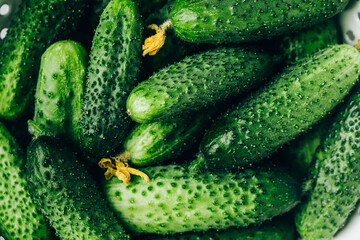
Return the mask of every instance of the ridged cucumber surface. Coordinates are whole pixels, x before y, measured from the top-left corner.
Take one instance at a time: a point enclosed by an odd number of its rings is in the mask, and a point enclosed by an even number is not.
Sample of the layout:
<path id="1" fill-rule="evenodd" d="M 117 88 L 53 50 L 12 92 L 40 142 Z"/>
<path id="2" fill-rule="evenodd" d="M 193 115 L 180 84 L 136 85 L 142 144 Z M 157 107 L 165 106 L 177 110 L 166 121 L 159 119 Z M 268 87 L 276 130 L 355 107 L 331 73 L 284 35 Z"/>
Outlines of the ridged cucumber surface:
<path id="1" fill-rule="evenodd" d="M 131 93 L 127 101 L 127 106 L 128 112 L 132 119 L 138 122 L 142 123 L 168 119 L 177 115 L 184 114 L 204 108 L 212 106 L 231 97 L 247 93 L 248 91 L 262 82 L 272 73 L 272 68 L 274 64 L 274 58 L 263 51 L 255 47 L 222 47 L 216 49 L 190 56 L 179 62 L 173 64 L 152 75 L 149 79 L 139 84 Z"/>
<path id="2" fill-rule="evenodd" d="M 201 43 L 214 43 L 239 42 L 263 39 L 290 33 L 325 20 L 335 15 L 343 10 L 350 0 L 310 0 L 306 1 L 302 0 L 245 0 L 241 1 L 235 0 L 176 0 L 176 3 L 171 13 L 171 20 L 176 34 L 181 38 L 187 41 Z"/>
<path id="3" fill-rule="evenodd" d="M 40 64 L 40 56 L 52 42 L 59 38 L 65 37 L 70 30 L 74 30 L 78 21 L 84 13 L 87 6 L 87 0 L 50 0 L 46 1 L 40 0 L 23 0 L 13 22 L 10 27 L 7 36 L 4 40 L 0 49 L 0 118 L 7 119 L 15 119 L 27 108 L 33 103 L 32 101 Z"/>
<path id="4" fill-rule="evenodd" d="M 78 43 L 73 41 L 62 41 L 54 44 L 49 47 L 42 56 L 35 98 L 35 111 L 33 121 L 29 121 L 29 131 L 36 137 L 43 135 L 57 136 L 61 136 L 74 142 L 79 143 L 79 123 L 81 115 L 81 107 L 83 99 L 85 74 L 86 72 L 88 57 L 86 50 Z"/>
<path id="5" fill-rule="evenodd" d="M 80 164 L 73 153 L 63 144 L 60 141 L 48 136 L 41 136 L 29 144 L 27 158 L 28 184 L 33 200 L 41 210 L 44 215 L 55 229 L 57 234 L 61 239 L 68 240 L 80 239 L 103 240 L 122 240 L 129 239 L 129 237 L 118 223 L 114 215 L 110 210 L 105 200 L 101 197 L 100 193 L 96 187 L 95 181 L 91 179 L 86 170 L 85 166 Z"/>
<path id="6" fill-rule="evenodd" d="M 81 133 L 81 142 L 82 148 L 87 154 L 95 156 L 102 156 L 111 153 L 116 147 L 120 146 L 130 127 L 131 120 L 126 113 L 126 100 L 130 92 L 137 83 L 137 79 L 141 64 L 141 45 L 142 27 L 141 20 L 134 2 L 130 0 L 112 0 L 105 9 L 101 16 L 99 25 L 96 30 L 90 55 L 90 60 L 85 89 L 85 93 L 82 110 L 82 115 L 80 123 Z"/>
<path id="7" fill-rule="evenodd" d="M 159 164 L 167 160 L 172 159 L 181 155 L 187 150 L 197 143 L 200 136 L 210 124 L 212 119 L 210 113 L 200 112 L 200 113 L 191 118 L 181 119 L 170 121 L 164 121 L 141 124 L 137 124 L 124 141 L 124 149 L 131 154 L 130 155 L 131 163 L 140 166 L 146 166 L 155 164 Z"/>
<path id="8" fill-rule="evenodd" d="M 259 226 L 252 225 L 247 228 L 231 228 L 224 230 L 209 230 L 205 232 L 187 232 L 182 234 L 166 235 L 156 235 L 154 234 L 142 235 L 135 240 L 294 240 L 295 230 L 293 225 L 289 222 L 284 220 L 275 219 L 270 221 L 267 221 Z"/>
<path id="9" fill-rule="evenodd" d="M 225 229 L 232 226 L 245 227 L 254 223 L 258 224 L 290 210 L 299 203 L 300 193 L 299 183 L 281 167 L 264 166 L 260 168 L 250 169 L 237 173 L 225 173 L 220 176 L 207 172 L 192 176 L 187 167 L 179 165 L 169 165 L 167 166 L 150 167 L 142 169 L 150 178 L 150 184 L 136 177 L 132 180 L 129 186 L 124 185 L 120 180 L 114 178 L 104 183 L 104 191 L 111 206 L 126 227 L 131 230 L 138 233 L 158 233 L 165 234 L 192 231 L 203 231 L 211 228 L 218 229 Z"/>
<path id="10" fill-rule="evenodd" d="M 309 175 L 309 179 L 313 187 L 308 193 L 306 197 L 299 207 L 295 217 L 297 229 L 303 239 L 308 240 L 317 239 L 315 240 L 331 239 L 339 229 L 343 227 L 349 215 L 356 207 L 356 205 L 360 198 L 360 94 L 360 89 L 358 87 L 344 103 L 341 109 L 320 148 L 317 152 L 314 158 L 314 165 L 310 168 Z"/>
<path id="11" fill-rule="evenodd" d="M 25 155 L 17 144 L 15 140 L 1 122 L 0 125 L 0 165 L 1 169 L 0 178 L 0 233 L 8 240 L 37 240 L 41 239 L 44 240 L 51 239 L 52 235 L 46 222 L 38 207 L 34 203 L 27 188 L 26 175 L 24 170 L 25 160 Z"/>
<path id="12" fill-rule="evenodd" d="M 298 32 L 284 37 L 281 42 L 280 47 L 285 60 L 289 64 L 294 64 L 300 59 L 311 55 L 320 50 L 330 46 L 338 43 L 338 33 L 337 28 L 335 23 L 335 19 L 331 19 L 315 25 L 309 28 L 302 30 Z"/>
<path id="13" fill-rule="evenodd" d="M 231 109 L 214 123 L 201 141 L 199 162 L 203 161 L 206 166 L 213 169 L 230 169 L 249 165 L 260 161 L 274 152 L 281 146 L 306 130 L 325 116 L 339 103 L 344 99 L 359 78 L 360 53 L 353 46 L 343 44 L 331 47 L 323 50 L 295 65 L 287 68 L 266 85 L 249 96 Z"/>

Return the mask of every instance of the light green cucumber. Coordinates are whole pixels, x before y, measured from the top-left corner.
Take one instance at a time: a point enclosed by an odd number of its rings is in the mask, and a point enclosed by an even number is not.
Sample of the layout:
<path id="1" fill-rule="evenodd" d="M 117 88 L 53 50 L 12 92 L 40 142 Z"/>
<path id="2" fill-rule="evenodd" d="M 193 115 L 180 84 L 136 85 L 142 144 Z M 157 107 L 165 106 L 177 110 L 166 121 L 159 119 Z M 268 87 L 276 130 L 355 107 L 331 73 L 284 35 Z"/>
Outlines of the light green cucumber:
<path id="1" fill-rule="evenodd" d="M 1 46 L 0 51 L 0 118 L 7 119 L 14 119 L 18 117 L 33 104 L 33 97 L 40 64 L 40 57 L 47 47 L 57 39 L 67 37 L 70 32 L 75 29 L 77 22 L 84 14 L 87 4 L 87 0 L 50 0 L 46 1 L 40 0 L 23 0 L 9 29 L 8 33 Z"/>
<path id="2" fill-rule="evenodd" d="M 290 33 L 306 27 L 314 25 L 331 17 L 342 11 L 350 0 L 310 0 L 306 1 L 300 0 L 260 0 L 256 1 L 246 0 L 241 1 L 235 0 L 176 0 L 176 3 L 171 13 L 171 19 L 174 30 L 179 37 L 187 41 L 201 43 L 205 42 L 219 44 L 221 43 L 251 41 L 277 36 Z"/>
<path id="3" fill-rule="evenodd" d="M 111 206 L 123 224 L 130 230 L 137 233 L 154 233 L 167 234 L 191 231 L 204 231 L 210 229 L 225 229 L 232 226 L 245 227 L 251 224 L 258 224 L 290 210 L 299 203 L 300 193 L 300 184 L 282 167 L 265 166 L 236 173 L 225 173 L 220 176 L 207 172 L 192 176 L 187 167 L 179 165 L 169 165 L 141 169 L 151 178 L 149 184 L 138 177 L 133 178 L 128 187 L 116 178 L 106 181 L 103 186 L 105 194 Z"/>
<path id="4" fill-rule="evenodd" d="M 339 229 L 343 227 L 349 215 L 356 207 L 356 205 L 360 198 L 360 94 L 360 90 L 358 85 L 356 89 L 343 104 L 325 138 L 317 152 L 314 158 L 314 162 L 309 171 L 309 182 L 312 187 L 308 192 L 300 206 L 296 214 L 295 220 L 298 231 L 304 240 L 310 240 L 315 239 L 319 240 L 332 239 Z"/>
<path id="5" fill-rule="evenodd" d="M 6 240 L 25 239 L 27 240 L 52 239 L 52 235 L 46 222 L 38 207 L 34 203 L 30 195 L 27 187 L 26 174 L 23 170 L 25 163 L 25 155 L 17 144 L 15 140 L 1 122 L 0 124 L 0 165 L 1 169 L 0 178 L 0 205 L 2 206 L 0 210 L 0 229 L 1 235 L 5 237 Z"/>
<path id="6" fill-rule="evenodd" d="M 28 186 L 34 201 L 56 231 L 56 235 L 63 240 L 85 239 L 98 240 L 128 240 L 130 239 L 116 219 L 114 215 L 110 210 L 106 202 L 102 197 L 98 189 L 94 180 L 92 180 L 84 165 L 77 160 L 75 154 L 65 145 L 61 141 L 49 136 L 41 136 L 32 141 L 28 148 L 27 159 Z"/>
<path id="7" fill-rule="evenodd" d="M 90 54 L 90 60 L 87 77 L 83 105 L 81 112 L 80 131 L 82 149 L 86 154 L 91 156 L 95 159 L 112 153 L 116 147 L 119 147 L 130 129 L 131 120 L 126 113 L 126 100 L 130 92 L 138 81 L 138 75 L 141 64 L 141 49 L 142 23 L 135 4 L 132 0 L 113 0 L 107 6 L 101 16 L 99 25 L 96 30 Z"/>
<path id="8" fill-rule="evenodd" d="M 246 98 L 221 117 L 212 125 L 203 138 L 200 145 L 200 156 L 194 163 L 192 169 L 207 167 L 215 170 L 224 169 L 232 169 L 257 163 L 276 151 L 279 147 L 293 139 L 299 134 L 305 131 L 329 113 L 340 103 L 358 81 L 359 77 L 360 52 L 353 47 L 345 44 L 331 47 L 322 50 L 293 66 L 287 68 L 266 85 Z"/>
<path id="9" fill-rule="evenodd" d="M 149 79 L 139 84 L 131 93 L 127 101 L 127 107 L 128 113 L 133 120 L 142 123 L 157 121 L 171 118 L 175 116 L 187 114 L 198 110 L 202 108 L 207 108 L 212 107 L 216 104 L 232 97 L 244 94 L 267 79 L 272 72 L 272 67 L 276 61 L 273 57 L 256 47 L 223 47 L 186 57 L 185 59 L 169 66 L 152 75 Z"/>
<path id="10" fill-rule="evenodd" d="M 81 107 L 83 99 L 84 87 L 84 81 L 88 58 L 86 51 L 79 43 L 72 41 L 62 41 L 53 44 L 48 48 L 42 56 L 35 98 L 35 111 L 33 121 L 29 121 L 29 131 L 36 137 L 43 135 L 60 136 L 79 144 L 79 123 L 81 115 Z"/>

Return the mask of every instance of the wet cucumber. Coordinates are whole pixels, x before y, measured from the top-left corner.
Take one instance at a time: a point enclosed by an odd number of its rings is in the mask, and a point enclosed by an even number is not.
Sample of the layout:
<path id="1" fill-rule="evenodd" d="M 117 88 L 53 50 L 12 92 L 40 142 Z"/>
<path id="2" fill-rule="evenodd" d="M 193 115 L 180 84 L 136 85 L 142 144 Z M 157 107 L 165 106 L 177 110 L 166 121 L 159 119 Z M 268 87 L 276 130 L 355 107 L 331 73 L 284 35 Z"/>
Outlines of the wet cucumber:
<path id="1" fill-rule="evenodd" d="M 129 154 L 131 163 L 140 166 L 146 166 L 155 164 L 159 164 L 167 160 L 175 158 L 182 155 L 186 150 L 193 147 L 197 140 L 211 122 L 211 114 L 201 112 L 195 116 L 185 119 L 181 119 L 170 121 L 164 121 L 141 124 L 137 124 L 124 141 L 124 148 Z"/>
<path id="2" fill-rule="evenodd" d="M 343 44 L 331 47 L 323 50 L 295 65 L 287 68 L 266 85 L 242 101 L 217 120 L 210 128 L 202 140 L 200 146 L 200 156 L 193 164 L 195 170 L 199 167 L 207 167 L 218 170 L 235 168 L 252 164 L 260 161 L 274 152 L 285 143 L 291 140 L 317 122 L 330 112 L 336 105 L 342 101 L 359 78 L 360 53 L 353 46 Z"/>
<path id="3" fill-rule="evenodd" d="M 34 203 L 30 196 L 29 192 L 27 188 L 26 175 L 23 170 L 25 162 L 25 155 L 17 144 L 15 140 L 1 122 L 0 125 L 0 164 L 1 168 L 0 179 L 0 205 L 2 206 L 0 210 L 0 232 L 7 240 L 24 239 L 28 240 L 51 239 L 52 237 L 51 233 L 45 219 L 40 212 L 38 207 Z"/>
<path id="4" fill-rule="evenodd" d="M 74 29 L 79 19 L 84 13 L 87 4 L 87 0 L 51 0 L 47 1 L 39 0 L 24 0 L 21 4 L 16 16 L 0 49 L 0 118 L 7 119 L 15 119 L 32 103 L 40 62 L 40 56 L 52 42 L 61 37 L 65 36 L 67 32 Z"/>
<path id="5" fill-rule="evenodd" d="M 54 44 L 49 47 L 42 56 L 38 81 L 36 89 L 35 100 L 35 111 L 33 121 L 29 121 L 29 131 L 36 137 L 43 135 L 57 136 L 61 136 L 74 142 L 79 143 L 79 123 L 81 114 L 80 112 L 83 99 L 84 85 L 84 80 L 87 66 L 88 56 L 85 50 L 80 44 L 73 41 L 62 41 Z"/>
<path id="6" fill-rule="evenodd" d="M 177 0 L 175 5 L 171 13 L 171 18 L 172 24 L 177 35 L 181 38 L 187 41 L 201 43 L 220 43 L 250 41 L 277 36 L 289 33 L 325 20 L 335 15 L 343 10 L 349 1 L 347 0 L 311 0 L 307 1 L 299 0 L 260 0 L 255 2 L 251 0 L 245 0 L 241 1 L 233 0 L 225 0 L 221 1 L 217 0 Z"/>
<path id="7" fill-rule="evenodd" d="M 151 122 L 166 119 L 203 108 L 212 106 L 231 97 L 246 93 L 253 88 L 265 80 L 272 72 L 272 67 L 274 64 L 274 58 L 260 49 L 253 47 L 223 47 L 187 57 L 183 60 L 167 67 L 152 75 L 148 80 L 141 83 L 132 91 L 127 101 L 127 106 L 128 112 L 132 119 L 141 123 Z"/>
<path id="8" fill-rule="evenodd" d="M 316 239 L 319 240 L 331 239 L 339 229 L 343 227 L 350 213 L 355 209 L 356 205 L 360 198 L 360 120 L 360 89 L 358 87 L 344 103 L 325 139 L 322 143 L 314 158 L 314 165 L 310 168 L 309 175 L 310 182 L 313 187 L 308 193 L 297 211 L 295 220 L 298 231 L 304 240 Z"/>
<path id="9" fill-rule="evenodd" d="M 131 120 L 126 113 L 126 100 L 130 92 L 137 83 L 137 79 L 141 62 L 141 32 L 142 27 L 141 20 L 134 3 L 130 0 L 113 0 L 108 5 L 101 16 L 99 25 L 96 30 L 90 55 L 90 60 L 86 82 L 84 99 L 81 114 L 80 128 L 82 149 L 89 155 L 96 157 L 111 153 L 115 148 L 119 146 L 130 128 Z"/>
<path id="10" fill-rule="evenodd" d="M 86 171 L 85 166 L 80 164 L 73 153 L 63 144 L 60 141 L 48 136 L 42 136 L 32 141 L 28 148 L 27 160 L 28 182 L 29 188 L 34 201 L 41 210 L 44 215 L 55 229 L 58 236 L 64 240 L 68 239 L 115 240 L 129 239 L 128 235 L 124 233 L 124 229 L 120 226 L 96 187 L 96 183 L 90 177 Z"/>
<path id="11" fill-rule="evenodd" d="M 315 25 L 311 27 L 290 35 L 284 37 L 281 42 L 280 47 L 285 60 L 289 64 L 294 64 L 300 59 L 311 55 L 320 50 L 330 46 L 338 43 L 338 34 L 336 25 L 334 19 L 331 19 Z"/>
<path id="12" fill-rule="evenodd" d="M 267 221 L 263 224 L 259 226 L 254 226 L 252 225 L 247 228 L 231 228 L 224 230 L 219 231 L 217 230 L 211 230 L 204 232 L 187 232 L 182 234 L 168 235 L 167 236 L 154 234 L 142 235 L 135 240 L 293 240 L 294 236 L 295 230 L 293 226 L 290 222 L 283 220 L 276 219 L 269 221 Z"/>
<path id="13" fill-rule="evenodd" d="M 141 169 L 151 177 L 150 183 L 146 183 L 141 179 L 137 177 L 132 180 L 128 187 L 115 177 L 104 183 L 104 191 L 111 206 L 124 225 L 129 229 L 137 233 L 157 233 L 166 234 L 190 231 L 204 231 L 210 229 L 225 229 L 232 226 L 245 227 L 254 223 L 258 224 L 290 210 L 299 203 L 300 193 L 300 187 L 298 182 L 282 167 L 265 166 L 236 173 L 228 173 L 218 176 L 208 172 L 193 176 L 189 173 L 188 168 L 180 165 L 171 165 L 167 166 L 150 167 Z"/>

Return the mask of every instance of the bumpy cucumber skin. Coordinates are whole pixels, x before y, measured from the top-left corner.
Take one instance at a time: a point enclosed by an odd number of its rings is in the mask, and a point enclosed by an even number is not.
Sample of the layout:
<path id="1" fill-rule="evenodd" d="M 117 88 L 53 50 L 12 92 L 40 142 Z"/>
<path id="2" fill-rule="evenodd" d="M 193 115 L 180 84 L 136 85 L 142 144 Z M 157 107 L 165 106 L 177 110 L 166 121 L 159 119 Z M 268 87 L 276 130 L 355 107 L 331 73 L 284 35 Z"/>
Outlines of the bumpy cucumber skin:
<path id="1" fill-rule="evenodd" d="M 124 149 L 130 153 L 131 162 L 135 165 L 142 166 L 147 166 L 155 164 L 159 164 L 167 160 L 172 159 L 181 155 L 195 144 L 200 136 L 209 125 L 212 119 L 211 117 L 214 113 L 211 114 L 202 112 L 189 119 L 180 119 L 172 121 L 163 121 L 144 124 L 137 124 L 124 141 Z"/>
<path id="2" fill-rule="evenodd" d="M 360 131 L 360 90 L 358 87 L 343 104 L 341 109 L 321 146 L 314 157 L 314 164 L 310 169 L 309 174 L 309 178 L 312 183 L 313 189 L 308 192 L 304 202 L 302 202 L 295 216 L 295 220 L 298 232 L 306 240 L 314 239 L 318 240 L 325 239 L 331 239 L 340 228 L 343 227 L 349 214 L 354 210 L 360 197 Z"/>
<path id="3" fill-rule="evenodd" d="M 176 34 L 184 40 L 199 43 L 215 43 L 240 42 L 256 40 L 273 37 L 292 32 L 305 27 L 310 26 L 327 19 L 335 15 L 343 10 L 350 0 L 312 0 L 308 1 L 298 0 L 262 0 L 258 1 L 246 0 L 240 2 L 233 0 L 226 0 L 222 1 L 214 0 L 177 0 L 175 5 L 171 13 L 171 18 Z"/>
<path id="4" fill-rule="evenodd" d="M 128 112 L 133 120 L 142 123 L 168 119 L 174 116 L 212 106 L 231 97 L 245 93 L 265 80 L 271 73 L 274 59 L 268 54 L 254 47 L 237 47 L 233 48 L 223 47 L 187 57 L 183 60 L 167 67 L 152 75 L 148 80 L 141 83 L 132 91 L 127 101 L 127 106 Z"/>
<path id="5" fill-rule="evenodd" d="M 285 61 L 289 64 L 294 64 L 300 59 L 311 55 L 317 52 L 317 51 L 338 43 L 338 35 L 337 30 L 334 19 L 330 19 L 294 34 L 286 36 L 281 40 L 280 48 L 284 57 Z"/>
<path id="6" fill-rule="evenodd" d="M 267 221 L 263 224 L 259 226 L 250 226 L 247 228 L 231 228 L 224 230 L 219 231 L 217 230 L 209 230 L 205 232 L 187 232 L 182 234 L 168 235 L 167 236 L 161 235 L 157 235 L 153 234 L 143 235 L 135 240 L 294 240 L 294 235 L 295 231 L 294 227 L 290 222 L 276 219 L 276 220 Z"/>
<path id="7" fill-rule="evenodd" d="M 42 136 L 32 141 L 28 148 L 27 162 L 28 180 L 29 188 L 35 203 L 39 206 L 44 215 L 55 229 L 58 236 L 62 239 L 90 239 L 94 240 L 99 239 L 129 239 L 128 235 L 124 233 L 123 229 L 118 223 L 114 215 L 107 206 L 107 204 L 96 187 L 96 183 L 90 177 L 86 171 L 85 166 L 80 164 L 73 153 L 64 145 L 60 143 L 60 141 L 48 136 Z"/>
<path id="8" fill-rule="evenodd" d="M 125 186 L 120 180 L 114 178 L 104 183 L 104 192 L 114 211 L 126 226 L 131 230 L 138 233 L 155 233 L 166 234 L 190 231 L 203 231 L 211 228 L 218 229 L 224 229 L 232 226 L 245 227 L 254 223 L 260 223 L 290 210 L 299 202 L 300 192 L 298 181 L 292 178 L 284 169 L 277 167 L 266 167 L 251 169 L 238 173 L 228 173 L 218 176 L 207 172 L 200 175 L 191 175 L 186 167 L 179 165 L 151 167 L 142 169 L 151 179 L 149 184 L 142 179 L 136 177 L 131 181 L 129 186 Z"/>
<path id="9" fill-rule="evenodd" d="M 101 16 L 100 22 L 95 34 L 90 55 L 90 60 L 82 110 L 82 115 L 80 123 L 81 133 L 81 144 L 83 149 L 87 154 L 95 156 L 102 156 L 109 153 L 119 146 L 130 128 L 131 120 L 126 113 L 126 100 L 130 92 L 137 83 L 137 78 L 141 63 L 141 36 L 142 29 L 141 20 L 134 3 L 130 0 L 115 0 L 110 2 Z"/>
<path id="10" fill-rule="evenodd" d="M 43 216 L 31 198 L 27 186 L 25 174 L 23 170 L 25 162 L 24 159 L 25 158 L 24 154 L 17 144 L 15 140 L 1 122 L 0 125 L 0 165 L 1 169 L 0 180 L 0 205 L 2 206 L 0 210 L 0 230 L 2 235 L 8 240 L 17 239 L 21 240 L 26 239 L 32 239 L 36 240 L 41 239 L 51 239 L 51 233 Z"/>
<path id="11" fill-rule="evenodd" d="M 200 159 L 206 159 L 205 166 L 214 169 L 230 169 L 249 165 L 260 161 L 274 152 L 285 143 L 291 140 L 317 122 L 332 110 L 347 95 L 354 84 L 358 81 L 359 73 L 360 53 L 352 46 L 343 44 L 324 49 L 294 66 L 288 67 L 265 86 L 249 96 L 231 109 L 213 124 L 203 138 L 200 145 Z"/>
<path id="12" fill-rule="evenodd" d="M 38 81 L 36 89 L 35 102 L 35 110 L 33 122 L 29 122 L 29 129 L 36 138 L 41 135 L 62 136 L 79 144 L 79 123 L 81 115 L 81 107 L 83 98 L 84 86 L 84 81 L 88 60 L 88 56 L 85 49 L 79 43 L 72 41 L 62 41 L 54 44 L 49 47 L 42 56 Z"/>
<path id="13" fill-rule="evenodd" d="M 7 119 L 15 119 L 32 103 L 40 62 L 40 56 L 53 41 L 64 36 L 68 32 L 75 29 L 76 24 L 83 14 L 87 6 L 87 0 L 51 0 L 47 1 L 37 0 L 24 0 L 21 4 L 19 9 L 5 39 L 0 49 L 0 118 Z"/>

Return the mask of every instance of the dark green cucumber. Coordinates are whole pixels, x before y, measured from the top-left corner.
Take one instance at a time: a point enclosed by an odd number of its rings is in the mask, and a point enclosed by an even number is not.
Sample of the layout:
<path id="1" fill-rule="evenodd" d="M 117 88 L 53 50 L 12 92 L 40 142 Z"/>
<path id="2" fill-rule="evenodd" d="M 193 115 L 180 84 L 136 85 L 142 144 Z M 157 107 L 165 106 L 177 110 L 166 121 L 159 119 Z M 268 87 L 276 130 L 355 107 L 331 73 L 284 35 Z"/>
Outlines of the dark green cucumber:
<path id="1" fill-rule="evenodd" d="M 154 234 L 142 235 L 135 240 L 293 240 L 295 231 L 294 226 L 288 221 L 276 219 L 269 221 L 267 221 L 259 226 L 254 226 L 252 225 L 247 228 L 231 228 L 224 230 L 211 230 L 204 232 L 187 232 L 182 234 L 168 235 L 167 236 Z"/>
<path id="2" fill-rule="evenodd" d="M 112 152 L 114 148 L 118 147 L 130 128 L 131 120 L 126 113 L 126 100 L 130 92 L 137 83 L 137 78 L 141 62 L 141 35 L 142 25 L 135 4 L 130 0 L 113 0 L 108 5 L 101 16 L 100 22 L 94 37 L 91 52 L 82 111 L 82 115 L 80 123 L 81 133 L 81 144 L 84 151 L 90 155 L 95 156 L 101 156 Z"/>
<path id="3" fill-rule="evenodd" d="M 297 229 L 301 236 L 306 240 L 315 239 L 319 240 L 324 239 L 331 239 L 339 229 L 343 227 L 350 213 L 355 209 L 356 205 L 360 198 L 360 94 L 360 89 L 358 87 L 344 103 L 326 137 L 322 143 L 314 158 L 314 165 L 310 168 L 309 175 L 309 179 L 313 187 L 307 194 L 305 199 L 300 206 L 296 214 L 296 223 Z"/>
<path id="4" fill-rule="evenodd" d="M 128 235 L 124 233 L 123 229 L 118 223 L 115 217 L 108 207 L 107 204 L 96 187 L 96 183 L 91 179 L 84 166 L 76 158 L 74 154 L 63 144 L 60 141 L 48 136 L 42 136 L 32 141 L 28 148 L 27 160 L 28 182 L 30 191 L 34 200 L 50 223 L 55 229 L 58 236 L 62 239 L 66 240 L 81 239 L 102 240 L 129 239 Z"/>
<path id="5" fill-rule="evenodd" d="M 132 91 L 127 101 L 127 106 L 128 112 L 132 119 L 141 123 L 164 119 L 183 114 L 203 108 L 212 106 L 231 97 L 245 93 L 262 82 L 270 75 L 274 60 L 270 55 L 259 49 L 254 47 L 237 47 L 233 48 L 223 47 L 187 57 L 183 60 L 167 67 L 152 75 L 148 80 L 141 83 Z"/>
<path id="6" fill-rule="evenodd" d="M 331 19 L 315 25 L 311 27 L 290 35 L 284 37 L 281 42 L 280 46 L 280 50 L 281 50 L 286 62 L 290 64 L 295 64 L 295 62 L 303 58 L 311 55 L 320 50 L 330 46 L 338 43 L 338 34 L 336 25 L 334 19 Z"/>
<path id="7" fill-rule="evenodd" d="M 176 3 L 171 13 L 171 20 L 176 34 L 181 38 L 187 41 L 201 43 L 220 43 L 249 41 L 272 37 L 290 33 L 325 20 L 335 15 L 343 10 L 350 0 L 311 0 L 307 1 L 301 0 L 260 0 L 255 2 L 250 0 L 239 1 L 237 0 L 225 0 L 221 1 L 217 0 L 176 0 Z"/>
<path id="8" fill-rule="evenodd" d="M 299 183 L 281 167 L 273 167 L 265 166 L 236 173 L 226 173 L 220 176 L 207 172 L 194 176 L 189 173 L 188 168 L 180 165 L 171 165 L 167 166 L 151 167 L 142 169 L 150 178 L 150 184 L 135 176 L 128 187 L 115 177 L 104 183 L 104 190 L 110 205 L 127 228 L 137 233 L 157 233 L 166 234 L 190 231 L 204 231 L 211 228 L 218 229 L 225 229 L 232 226 L 245 227 L 251 224 L 260 223 L 290 210 L 299 202 L 300 194 Z"/>
<path id="9" fill-rule="evenodd" d="M 79 142 L 79 123 L 81 115 L 81 107 L 83 99 L 84 85 L 84 81 L 88 58 L 86 51 L 79 43 L 72 41 L 62 41 L 54 44 L 49 47 L 42 56 L 40 69 L 35 98 L 35 111 L 33 121 L 29 121 L 29 131 L 36 137 L 43 135 L 57 136 L 61 136 L 71 140 L 77 143 Z"/>
<path id="10" fill-rule="evenodd" d="M 272 157 L 279 160 L 288 165 L 293 169 L 302 176 L 306 176 L 308 169 L 311 165 L 314 156 L 317 149 L 320 145 L 321 141 L 325 136 L 328 132 L 332 122 L 334 122 L 329 118 L 334 116 L 331 115 L 327 117 L 307 131 L 303 133 L 297 137 L 292 141 L 285 145 L 276 153 Z"/>
<path id="11" fill-rule="evenodd" d="M 353 46 L 343 44 L 324 49 L 294 66 L 288 67 L 268 84 L 249 96 L 231 109 L 214 123 L 201 141 L 200 148 L 200 157 L 196 160 L 211 169 L 230 169 L 249 165 L 260 161 L 274 152 L 281 146 L 306 130 L 325 116 L 339 103 L 343 100 L 353 86 L 358 81 L 359 75 L 360 53 Z M 199 165 L 194 161 L 194 166 Z"/>
<path id="12" fill-rule="evenodd" d="M 79 19 L 84 13 L 87 4 L 87 0 L 51 0 L 47 1 L 39 0 L 24 0 L 21 4 L 16 16 L 0 49 L 0 118 L 9 119 L 17 118 L 32 102 L 33 96 L 40 64 L 40 56 L 52 42 L 74 29 Z"/>
<path id="13" fill-rule="evenodd" d="M 0 124 L 0 165 L 1 169 L 0 178 L 0 232 L 7 240 L 24 239 L 28 240 L 51 239 L 51 233 L 43 216 L 31 198 L 27 188 L 26 175 L 23 170 L 25 162 L 25 155 L 17 144 L 15 140 L 1 122 Z"/>
<path id="14" fill-rule="evenodd" d="M 180 119 L 172 121 L 163 121 L 144 124 L 137 124 L 124 141 L 124 148 L 130 155 L 131 162 L 135 165 L 142 166 L 146 166 L 154 164 L 159 164 L 167 160 L 180 156 L 195 144 L 201 135 L 211 122 L 211 114 L 202 112 L 189 119 Z"/>

